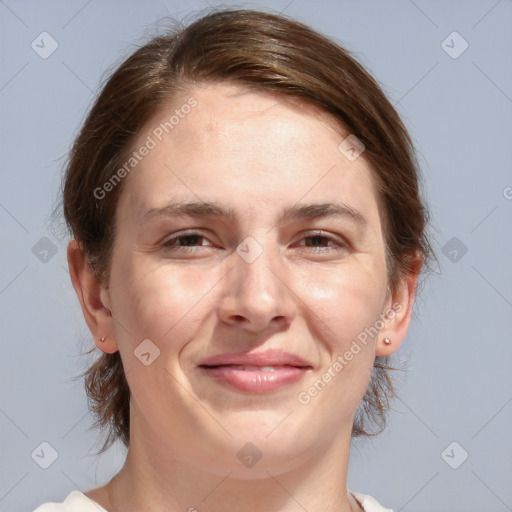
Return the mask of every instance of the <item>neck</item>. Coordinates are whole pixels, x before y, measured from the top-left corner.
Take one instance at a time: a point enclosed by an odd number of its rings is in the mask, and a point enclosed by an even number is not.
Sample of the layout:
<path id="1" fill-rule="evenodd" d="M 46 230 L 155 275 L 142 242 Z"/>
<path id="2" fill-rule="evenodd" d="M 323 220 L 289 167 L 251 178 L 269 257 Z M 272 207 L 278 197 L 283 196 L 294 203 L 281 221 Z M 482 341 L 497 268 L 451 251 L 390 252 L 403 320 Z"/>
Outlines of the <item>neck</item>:
<path id="1" fill-rule="evenodd" d="M 131 512 L 147 509 L 150 504 L 153 512 L 198 512 L 205 509 L 211 512 L 224 512 L 229 509 L 241 512 L 253 512 L 257 510 L 272 510 L 278 512 L 295 512 L 300 509 L 310 512 L 351 512 L 361 510 L 353 497 L 347 493 L 346 485 L 350 440 L 350 429 L 347 435 L 341 436 L 323 453 L 317 453 L 301 463 L 284 471 L 278 468 L 260 466 L 257 478 L 252 479 L 236 477 L 234 472 L 226 471 L 222 473 L 206 470 L 190 464 L 185 457 L 173 458 L 165 453 L 175 453 L 171 446 L 166 450 L 162 448 L 166 444 L 164 440 L 157 442 L 146 442 L 152 437 L 141 435 L 132 439 L 124 466 L 106 487 L 110 500 L 108 512 Z"/>

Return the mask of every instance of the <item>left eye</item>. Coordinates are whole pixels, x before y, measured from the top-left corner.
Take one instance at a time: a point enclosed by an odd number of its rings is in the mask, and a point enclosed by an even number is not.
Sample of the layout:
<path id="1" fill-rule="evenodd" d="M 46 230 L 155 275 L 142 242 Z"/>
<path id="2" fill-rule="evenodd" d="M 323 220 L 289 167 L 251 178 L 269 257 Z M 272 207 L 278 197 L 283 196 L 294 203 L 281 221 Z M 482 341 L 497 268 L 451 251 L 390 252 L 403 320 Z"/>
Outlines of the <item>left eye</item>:
<path id="1" fill-rule="evenodd" d="M 346 244 L 333 237 L 328 236 L 320 233 L 316 233 L 305 236 L 300 241 L 305 241 L 309 240 L 312 242 L 303 244 L 308 247 L 312 247 L 323 250 L 336 250 L 341 247 L 346 247 Z M 329 247 L 322 244 L 328 244 L 332 244 Z M 319 244 L 324 246 L 319 247 L 314 244 Z"/>

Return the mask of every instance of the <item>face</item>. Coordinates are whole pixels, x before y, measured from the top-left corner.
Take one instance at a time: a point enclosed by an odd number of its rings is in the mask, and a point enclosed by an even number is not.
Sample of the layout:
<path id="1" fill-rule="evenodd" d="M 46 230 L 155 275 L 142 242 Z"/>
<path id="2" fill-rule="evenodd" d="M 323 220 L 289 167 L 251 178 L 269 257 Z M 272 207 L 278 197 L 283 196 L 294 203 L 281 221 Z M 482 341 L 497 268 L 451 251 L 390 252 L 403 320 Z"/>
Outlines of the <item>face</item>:
<path id="1" fill-rule="evenodd" d="M 367 387 L 376 351 L 376 336 L 369 329 L 389 310 L 383 229 L 371 170 L 363 156 L 349 160 L 337 147 L 347 135 L 323 113 L 280 97 L 224 84 L 195 88 L 158 114 L 140 134 L 132 149 L 151 147 L 129 173 L 116 213 L 116 234 L 109 287 L 101 296 L 114 315 L 117 343 L 132 394 L 131 405 L 132 431 L 141 442 L 151 444 L 157 453 L 170 453 L 222 474 L 234 469 L 241 477 L 272 467 L 275 473 L 284 471 L 350 437 L 354 413 Z M 261 453 L 262 461 L 249 470 L 244 461 Z"/>

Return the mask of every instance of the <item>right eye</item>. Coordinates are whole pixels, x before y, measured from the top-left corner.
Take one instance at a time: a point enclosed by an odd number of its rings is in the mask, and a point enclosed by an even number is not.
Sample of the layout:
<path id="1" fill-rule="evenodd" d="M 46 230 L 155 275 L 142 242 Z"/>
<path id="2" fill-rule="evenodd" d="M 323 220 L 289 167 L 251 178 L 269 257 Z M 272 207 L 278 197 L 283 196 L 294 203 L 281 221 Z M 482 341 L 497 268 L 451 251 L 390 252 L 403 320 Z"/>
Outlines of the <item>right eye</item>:
<path id="1" fill-rule="evenodd" d="M 167 249 L 174 251 L 179 251 L 181 250 L 197 252 L 196 246 L 206 247 L 197 240 L 207 240 L 205 236 L 197 232 L 184 232 L 186 233 L 177 234 L 166 240 L 162 245 Z M 211 245 L 207 247 L 211 247 Z"/>

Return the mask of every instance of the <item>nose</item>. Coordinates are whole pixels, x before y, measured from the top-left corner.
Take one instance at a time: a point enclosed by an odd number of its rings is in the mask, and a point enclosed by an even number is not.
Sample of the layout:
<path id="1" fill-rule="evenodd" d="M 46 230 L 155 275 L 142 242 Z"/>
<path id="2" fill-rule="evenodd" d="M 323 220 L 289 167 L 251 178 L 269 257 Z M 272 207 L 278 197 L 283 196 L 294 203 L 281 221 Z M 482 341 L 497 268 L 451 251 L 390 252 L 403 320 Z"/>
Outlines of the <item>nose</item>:
<path id="1" fill-rule="evenodd" d="M 248 331 L 256 333 L 269 330 L 281 330 L 287 328 L 295 316 L 297 307 L 297 298 L 294 292 L 290 277 L 290 271 L 276 249 L 270 247 L 271 243 L 260 244 L 264 251 L 254 260 L 244 258 L 236 251 L 231 256 L 230 269 L 224 281 L 224 288 L 219 307 L 219 316 L 223 322 L 229 325 L 240 327 Z"/>

